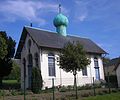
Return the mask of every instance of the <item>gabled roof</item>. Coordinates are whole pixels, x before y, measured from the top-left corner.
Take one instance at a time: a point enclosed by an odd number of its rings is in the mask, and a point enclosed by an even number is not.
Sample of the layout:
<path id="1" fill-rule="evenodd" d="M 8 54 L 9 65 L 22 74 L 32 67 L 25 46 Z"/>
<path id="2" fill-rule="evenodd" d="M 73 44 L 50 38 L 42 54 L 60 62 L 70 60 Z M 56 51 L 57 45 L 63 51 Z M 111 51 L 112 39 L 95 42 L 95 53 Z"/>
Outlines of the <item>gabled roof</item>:
<path id="1" fill-rule="evenodd" d="M 91 53 L 102 54 L 107 53 L 92 41 L 90 39 L 78 37 L 68 35 L 65 37 L 60 35 L 55 32 L 52 32 L 38 29 L 31 27 L 24 27 L 23 30 L 18 46 L 15 57 L 16 59 L 20 59 L 20 56 L 25 40 L 28 33 L 37 44 L 38 46 L 43 47 L 51 48 L 62 49 L 67 42 L 72 42 L 79 41 L 84 48 L 86 52 Z"/>
<path id="2" fill-rule="evenodd" d="M 120 58 L 118 57 L 119 58 L 114 58 L 109 61 L 106 65 L 107 66 L 116 66 L 119 62 L 120 64 Z"/>
<path id="3" fill-rule="evenodd" d="M 109 62 L 105 64 L 105 67 L 111 67 L 109 68 L 113 67 L 113 70 L 116 70 L 120 63 L 120 57 L 116 58 L 114 58 L 109 61 Z"/>

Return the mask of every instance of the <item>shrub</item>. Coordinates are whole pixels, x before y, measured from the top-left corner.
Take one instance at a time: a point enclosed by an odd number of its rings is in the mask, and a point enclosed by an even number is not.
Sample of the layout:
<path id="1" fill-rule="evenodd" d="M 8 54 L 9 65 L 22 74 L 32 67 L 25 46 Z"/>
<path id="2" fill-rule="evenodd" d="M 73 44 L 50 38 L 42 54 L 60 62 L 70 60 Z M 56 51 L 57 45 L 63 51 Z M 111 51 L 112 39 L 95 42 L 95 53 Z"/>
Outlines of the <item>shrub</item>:
<path id="1" fill-rule="evenodd" d="M 118 84 L 117 80 L 117 76 L 115 75 L 110 75 L 109 78 L 109 83 L 111 87 L 116 87 L 114 88 L 118 87 L 118 86 L 117 82 Z M 108 76 L 105 76 L 105 79 L 108 85 Z"/>
<path id="2" fill-rule="evenodd" d="M 88 93 L 84 93 L 80 95 L 83 97 L 87 97 L 91 95 Z"/>
<path id="3" fill-rule="evenodd" d="M 12 90 L 11 93 L 14 97 L 15 96 L 17 95 L 17 92 L 14 90 Z"/>
<path id="4" fill-rule="evenodd" d="M 67 90 L 65 86 L 63 86 L 60 88 L 60 92 L 66 92 Z"/>
<path id="5" fill-rule="evenodd" d="M 73 86 L 69 85 L 67 87 L 68 92 L 69 91 L 73 90 Z"/>
<path id="6" fill-rule="evenodd" d="M 118 91 L 116 90 L 112 90 L 112 92 L 116 93 Z"/>
<path id="7" fill-rule="evenodd" d="M 106 94 L 107 93 L 109 92 L 106 90 L 102 90 L 102 92 Z"/>
<path id="8" fill-rule="evenodd" d="M 40 93 L 38 92 L 42 89 L 43 83 L 41 72 L 39 68 L 37 67 L 33 67 L 32 70 L 32 92 L 35 93 Z"/>

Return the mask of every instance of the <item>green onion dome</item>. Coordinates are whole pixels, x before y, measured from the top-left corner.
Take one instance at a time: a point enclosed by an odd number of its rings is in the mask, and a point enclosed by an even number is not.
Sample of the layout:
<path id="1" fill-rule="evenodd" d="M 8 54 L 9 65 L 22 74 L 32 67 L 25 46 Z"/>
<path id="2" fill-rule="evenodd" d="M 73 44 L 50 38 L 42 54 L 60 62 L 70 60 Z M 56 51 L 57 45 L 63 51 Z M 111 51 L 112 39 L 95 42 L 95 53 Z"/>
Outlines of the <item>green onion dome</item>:
<path id="1" fill-rule="evenodd" d="M 54 18 L 53 22 L 55 27 L 62 26 L 63 25 L 67 27 L 67 26 L 69 22 L 67 17 L 60 13 L 61 14 L 59 14 Z"/>

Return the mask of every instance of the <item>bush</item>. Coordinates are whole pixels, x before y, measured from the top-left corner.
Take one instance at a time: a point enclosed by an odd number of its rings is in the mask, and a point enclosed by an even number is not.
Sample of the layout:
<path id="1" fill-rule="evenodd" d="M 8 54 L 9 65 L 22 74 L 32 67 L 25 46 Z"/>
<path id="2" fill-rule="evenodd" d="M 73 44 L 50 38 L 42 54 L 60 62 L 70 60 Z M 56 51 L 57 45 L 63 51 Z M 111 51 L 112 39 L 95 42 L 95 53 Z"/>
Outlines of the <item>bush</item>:
<path id="1" fill-rule="evenodd" d="M 118 86 L 117 82 L 118 84 L 117 80 L 117 76 L 115 75 L 110 75 L 109 78 L 109 83 L 111 87 L 116 87 L 114 88 L 118 87 Z M 105 79 L 108 85 L 108 76 L 105 76 Z"/>
<path id="2" fill-rule="evenodd" d="M 83 97 L 87 97 L 91 95 L 89 93 L 85 93 L 80 95 Z"/>
<path id="3" fill-rule="evenodd" d="M 91 84 L 85 84 L 87 85 L 79 86 L 78 85 L 78 90 L 87 90 L 92 88 Z"/>
<path id="4" fill-rule="evenodd" d="M 103 93 L 107 94 L 109 92 L 106 90 L 102 90 Z"/>
<path id="5" fill-rule="evenodd" d="M 112 90 L 113 93 L 119 92 L 116 90 Z"/>
<path id="6" fill-rule="evenodd" d="M 43 83 L 41 72 L 39 68 L 37 67 L 33 67 L 32 70 L 32 92 L 35 93 L 40 93 L 38 92 L 42 89 Z"/>
<path id="7" fill-rule="evenodd" d="M 67 90 L 65 86 L 63 86 L 60 88 L 60 92 L 66 92 Z"/>

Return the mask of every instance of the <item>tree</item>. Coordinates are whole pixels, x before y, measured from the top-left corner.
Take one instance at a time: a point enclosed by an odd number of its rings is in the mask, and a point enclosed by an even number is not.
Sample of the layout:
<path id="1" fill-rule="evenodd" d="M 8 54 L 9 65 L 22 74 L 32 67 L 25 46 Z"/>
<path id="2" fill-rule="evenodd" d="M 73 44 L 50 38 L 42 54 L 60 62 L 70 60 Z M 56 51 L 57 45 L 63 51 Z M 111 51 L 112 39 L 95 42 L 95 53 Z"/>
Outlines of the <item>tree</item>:
<path id="1" fill-rule="evenodd" d="M 41 90 L 43 86 L 43 82 L 41 72 L 39 68 L 37 67 L 33 67 L 32 70 L 32 92 L 37 93 Z"/>
<path id="2" fill-rule="evenodd" d="M 2 31 L 0 31 L 0 54 L 1 52 L 0 57 L 0 84 L 1 86 L 3 77 L 9 75 L 12 69 L 12 64 L 13 66 L 12 62 L 13 63 L 11 59 L 14 55 L 15 49 L 15 44 L 16 44 L 14 40 L 10 37 L 7 36 L 6 32 Z"/>
<path id="3" fill-rule="evenodd" d="M 1 33 L 0 36 L 0 59 L 2 59 L 6 56 L 8 52 L 7 51 L 7 46 L 6 42 L 4 38 L 3 39 Z"/>
<path id="4" fill-rule="evenodd" d="M 61 67 L 64 71 L 73 73 L 74 77 L 74 86 L 76 89 L 76 100 L 77 98 L 77 88 L 76 77 L 77 71 L 79 71 L 85 67 L 90 64 L 90 60 L 88 59 L 85 51 L 84 50 L 82 45 L 78 42 L 74 43 L 68 42 L 64 47 L 61 52 L 60 59 L 59 64 L 60 62 L 60 69 Z"/>
<path id="5" fill-rule="evenodd" d="M 12 64 L 12 69 L 10 74 L 8 76 L 4 77 L 4 79 L 9 80 L 17 80 L 19 83 L 20 79 L 20 67 L 14 60 Z"/>

